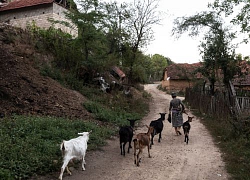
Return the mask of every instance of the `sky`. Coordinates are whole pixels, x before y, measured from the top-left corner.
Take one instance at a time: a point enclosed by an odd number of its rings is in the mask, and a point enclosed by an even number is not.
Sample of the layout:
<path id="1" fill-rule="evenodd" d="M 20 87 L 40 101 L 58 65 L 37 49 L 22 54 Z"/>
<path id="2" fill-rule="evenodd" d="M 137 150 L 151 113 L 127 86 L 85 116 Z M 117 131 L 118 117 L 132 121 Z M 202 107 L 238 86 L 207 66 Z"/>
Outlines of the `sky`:
<path id="1" fill-rule="evenodd" d="M 182 34 L 179 39 L 174 38 L 171 34 L 173 26 L 173 20 L 177 17 L 190 16 L 199 13 L 199 12 L 207 10 L 207 5 L 209 2 L 213 2 L 213 0 L 177 0 L 173 1 L 165 0 L 161 0 L 159 6 L 159 10 L 167 13 L 169 15 L 162 21 L 162 25 L 153 27 L 154 31 L 155 40 L 150 44 L 145 52 L 148 54 L 159 54 L 169 58 L 173 61 L 177 63 L 195 63 L 203 60 L 198 47 L 199 46 L 204 34 L 202 34 L 198 37 L 193 38 L 187 35 L 189 33 Z M 250 44 L 246 45 L 240 45 L 238 49 L 236 49 L 236 53 L 240 53 L 244 56 L 250 55 Z M 241 41 L 241 39 L 236 39 L 235 43 Z"/>
<path id="2" fill-rule="evenodd" d="M 207 5 L 209 2 L 213 2 L 213 0 L 159 0 L 159 8 L 158 10 L 163 12 L 166 14 L 161 22 L 161 25 L 153 25 L 154 37 L 154 41 L 153 39 L 146 49 L 142 49 L 144 53 L 150 55 L 159 54 L 165 57 L 169 58 L 176 63 L 195 63 L 203 60 L 198 47 L 203 36 L 202 34 L 198 37 L 193 38 L 189 37 L 187 33 L 183 34 L 177 40 L 175 37 L 171 36 L 171 32 L 173 27 L 173 20 L 177 17 L 190 16 L 198 13 L 199 12 L 207 10 Z M 240 53 L 244 56 L 250 56 L 250 44 L 242 44 L 236 50 L 236 54 Z M 119 3 L 126 2 L 126 3 L 133 2 L 133 0 L 115 0 L 115 1 Z M 114 0 L 102 0 L 108 2 L 113 2 Z M 240 42 L 242 39 L 238 39 L 234 42 Z"/>

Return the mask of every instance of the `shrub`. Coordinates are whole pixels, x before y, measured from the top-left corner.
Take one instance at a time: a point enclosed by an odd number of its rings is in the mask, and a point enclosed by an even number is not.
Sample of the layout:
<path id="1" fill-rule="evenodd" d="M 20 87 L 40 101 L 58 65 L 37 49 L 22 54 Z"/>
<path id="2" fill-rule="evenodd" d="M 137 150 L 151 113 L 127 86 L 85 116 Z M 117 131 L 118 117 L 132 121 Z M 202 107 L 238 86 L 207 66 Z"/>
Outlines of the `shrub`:
<path id="1" fill-rule="evenodd" d="M 0 138 L 5 140 L 0 142 L 0 179 L 26 179 L 36 173 L 38 174 L 42 174 L 60 169 L 61 163 L 61 153 L 59 149 L 59 146 L 63 139 L 67 140 L 76 137 L 78 132 L 88 131 L 92 130 L 93 132 L 90 137 L 88 150 L 95 149 L 100 146 L 105 144 L 105 139 L 114 134 L 114 131 L 105 127 L 99 127 L 93 123 L 80 120 L 73 120 L 49 117 L 35 117 L 31 116 L 27 117 L 23 116 L 13 116 L 11 119 L 7 118 L 0 121 Z"/>

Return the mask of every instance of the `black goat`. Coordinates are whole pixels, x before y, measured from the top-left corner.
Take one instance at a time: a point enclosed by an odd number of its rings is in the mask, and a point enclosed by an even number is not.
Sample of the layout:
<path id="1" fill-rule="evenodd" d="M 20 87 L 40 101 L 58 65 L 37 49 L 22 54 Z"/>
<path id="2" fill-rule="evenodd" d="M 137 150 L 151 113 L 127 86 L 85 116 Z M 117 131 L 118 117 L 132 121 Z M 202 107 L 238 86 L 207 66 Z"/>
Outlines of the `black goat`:
<path id="1" fill-rule="evenodd" d="M 4 118 L 6 116 L 2 113 L 0 113 L 0 118 Z"/>
<path id="2" fill-rule="evenodd" d="M 132 148 L 131 143 L 133 136 L 133 131 L 134 125 L 137 120 L 133 120 L 127 119 L 130 123 L 130 126 L 126 126 L 120 127 L 119 133 L 120 139 L 120 147 L 121 155 L 125 156 L 125 146 L 127 142 L 129 142 L 128 151 L 127 151 L 129 154 L 129 149 Z"/>
<path id="3" fill-rule="evenodd" d="M 184 142 L 186 142 L 186 144 L 188 144 L 189 138 L 189 132 L 191 128 L 190 122 L 192 122 L 192 119 L 195 117 L 192 117 L 188 116 L 188 120 L 187 121 L 183 123 L 183 129 L 185 137 Z"/>
<path id="4" fill-rule="evenodd" d="M 151 120 L 150 127 L 151 125 L 154 129 L 154 130 L 151 134 L 151 139 L 150 148 L 151 148 L 153 144 L 154 146 L 153 140 L 155 135 L 159 134 L 158 142 L 162 141 L 161 140 L 161 133 L 163 129 L 164 125 L 163 124 L 164 119 L 165 121 L 165 117 L 166 113 L 159 113 L 161 117 L 159 119 L 152 121 Z"/>

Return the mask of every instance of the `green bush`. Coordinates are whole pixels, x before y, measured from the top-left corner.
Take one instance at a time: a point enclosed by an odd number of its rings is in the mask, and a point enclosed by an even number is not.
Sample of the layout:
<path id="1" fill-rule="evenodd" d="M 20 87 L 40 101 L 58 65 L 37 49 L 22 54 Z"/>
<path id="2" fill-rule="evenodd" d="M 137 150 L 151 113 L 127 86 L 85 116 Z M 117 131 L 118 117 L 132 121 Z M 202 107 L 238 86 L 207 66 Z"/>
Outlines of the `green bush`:
<path id="1" fill-rule="evenodd" d="M 93 131 L 90 137 L 88 150 L 95 149 L 101 145 L 105 145 L 105 139 L 114 134 L 114 130 L 109 129 L 105 127 L 99 127 L 93 123 L 80 120 L 71 120 L 59 118 L 47 117 L 36 117 L 14 116 L 10 119 L 7 118 L 0 121 L 0 137 L 5 140 L 0 141 L 0 179 L 26 179 L 36 173 L 38 174 L 42 174 L 60 169 L 62 162 L 59 146 L 62 140 L 67 140 L 78 136 L 76 133 L 86 131 Z"/>
<path id="2" fill-rule="evenodd" d="M 120 109 L 120 110 L 117 109 L 113 110 L 102 105 L 98 103 L 92 101 L 88 101 L 84 103 L 84 107 L 90 112 L 94 114 L 95 114 L 96 118 L 97 119 L 104 122 L 108 122 L 118 126 L 127 125 L 128 123 L 129 122 L 125 120 L 127 119 L 140 119 L 141 117 L 142 116 L 136 113 L 128 113 Z"/>

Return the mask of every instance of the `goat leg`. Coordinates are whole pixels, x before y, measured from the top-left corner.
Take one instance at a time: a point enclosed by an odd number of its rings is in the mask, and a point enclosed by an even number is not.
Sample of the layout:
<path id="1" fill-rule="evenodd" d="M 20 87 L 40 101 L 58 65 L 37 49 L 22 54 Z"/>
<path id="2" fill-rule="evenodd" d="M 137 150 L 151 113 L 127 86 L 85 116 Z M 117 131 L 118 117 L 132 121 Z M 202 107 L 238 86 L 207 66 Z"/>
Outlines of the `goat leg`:
<path id="1" fill-rule="evenodd" d="M 120 143 L 120 152 L 122 156 L 122 143 Z"/>
<path id="2" fill-rule="evenodd" d="M 82 170 L 85 171 L 85 167 L 84 166 L 86 163 L 84 157 L 85 159 L 85 153 L 82 158 Z"/>
<path id="3" fill-rule="evenodd" d="M 66 166 L 66 170 L 69 175 L 72 175 L 71 171 L 69 170 L 68 166 Z"/>
<path id="4" fill-rule="evenodd" d="M 138 163 L 136 161 L 136 140 L 132 141 L 134 142 L 134 164 Z"/>
<path id="5" fill-rule="evenodd" d="M 161 133 L 160 131 L 159 136 L 158 142 L 160 142 L 162 137 L 161 138 Z"/>
<path id="6" fill-rule="evenodd" d="M 61 168 L 61 172 L 59 178 L 61 180 L 62 180 L 63 174 L 66 167 L 66 169 L 69 175 L 71 175 L 71 173 L 68 168 L 68 166 L 67 166 L 70 160 L 68 159 L 64 159 L 64 162 L 62 167 Z"/>
<path id="7" fill-rule="evenodd" d="M 122 149 L 123 153 L 123 156 L 125 156 L 125 147 L 126 143 L 123 143 Z"/>
<path id="8" fill-rule="evenodd" d="M 128 150 L 127 152 L 129 153 L 129 149 L 132 148 L 131 144 L 131 140 L 129 143 Z"/>
<path id="9" fill-rule="evenodd" d="M 148 145 L 148 157 L 151 158 L 150 151 L 150 145 Z"/>
<path id="10" fill-rule="evenodd" d="M 154 136 L 153 132 L 151 135 L 150 144 L 150 150 L 152 147 L 153 144 L 154 146 L 153 140 Z"/>
<path id="11" fill-rule="evenodd" d="M 189 138 L 187 134 L 186 133 L 184 143 L 185 141 L 187 145 L 188 143 Z"/>
<path id="12" fill-rule="evenodd" d="M 139 164 L 141 160 L 141 158 L 139 158 L 139 156 L 140 150 L 137 155 L 137 165 L 139 168 L 140 164 Z"/>
<path id="13" fill-rule="evenodd" d="M 142 153 L 142 149 L 140 148 L 139 147 L 139 151 L 137 155 L 137 166 L 141 166 L 139 164 L 141 160 L 140 155 Z"/>

